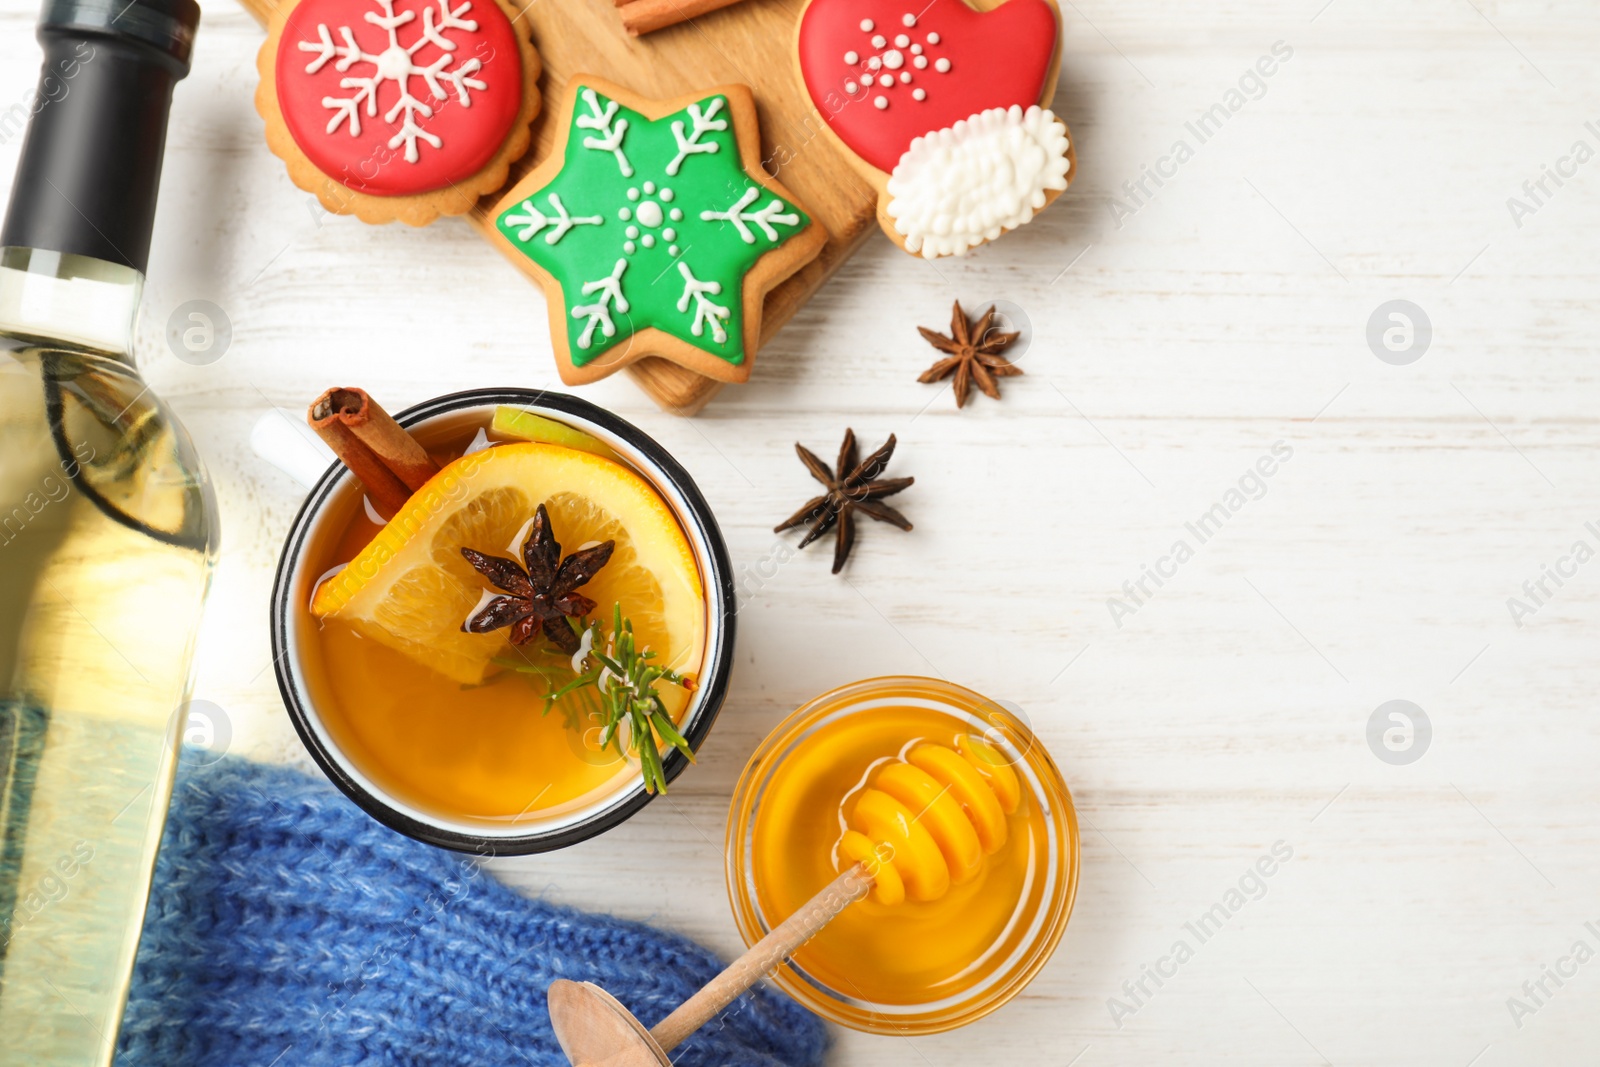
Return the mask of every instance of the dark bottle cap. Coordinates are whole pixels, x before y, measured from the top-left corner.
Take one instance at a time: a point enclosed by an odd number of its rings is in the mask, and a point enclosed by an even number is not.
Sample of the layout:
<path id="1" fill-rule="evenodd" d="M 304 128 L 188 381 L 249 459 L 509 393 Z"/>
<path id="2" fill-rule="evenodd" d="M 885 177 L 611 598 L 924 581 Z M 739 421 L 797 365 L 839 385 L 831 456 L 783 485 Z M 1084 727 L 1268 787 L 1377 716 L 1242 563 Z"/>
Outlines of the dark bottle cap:
<path id="1" fill-rule="evenodd" d="M 141 272 L 146 270 L 173 86 L 187 74 L 200 10 L 195 0 L 46 0 L 37 32 L 45 55 L 38 90 L 31 103 L 0 113 L 0 145 L 12 137 L 24 119 L 27 130 L 0 239 L 0 244 L 88 256 L 129 266 Z"/>

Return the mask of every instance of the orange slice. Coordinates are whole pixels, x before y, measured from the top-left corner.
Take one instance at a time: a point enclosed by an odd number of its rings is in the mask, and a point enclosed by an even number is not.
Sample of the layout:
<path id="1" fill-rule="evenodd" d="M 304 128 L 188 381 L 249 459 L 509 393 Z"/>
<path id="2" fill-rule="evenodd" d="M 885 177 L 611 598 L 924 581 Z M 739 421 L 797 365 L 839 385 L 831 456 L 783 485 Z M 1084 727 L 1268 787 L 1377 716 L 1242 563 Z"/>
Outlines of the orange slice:
<path id="1" fill-rule="evenodd" d="M 565 658 L 537 637 L 513 653 L 506 631 L 480 635 L 461 632 L 461 624 L 477 607 L 489 583 L 461 557 L 461 547 L 521 560 L 519 536 L 540 502 L 545 504 L 564 556 L 592 542 L 616 540 L 612 559 L 580 591 L 598 604 L 596 614 L 609 630 L 613 603 L 631 620 L 640 646 L 657 652 L 657 662 L 687 673 L 697 673 L 707 637 L 703 587 L 693 552 L 672 511 L 643 478 L 618 462 L 587 452 L 551 444 L 517 443 L 497 446 L 454 460 L 420 489 L 349 565 L 317 589 L 311 611 L 319 618 L 336 616 L 367 636 L 465 685 L 481 684 L 492 672 L 495 658 L 515 654 L 561 668 Z"/>

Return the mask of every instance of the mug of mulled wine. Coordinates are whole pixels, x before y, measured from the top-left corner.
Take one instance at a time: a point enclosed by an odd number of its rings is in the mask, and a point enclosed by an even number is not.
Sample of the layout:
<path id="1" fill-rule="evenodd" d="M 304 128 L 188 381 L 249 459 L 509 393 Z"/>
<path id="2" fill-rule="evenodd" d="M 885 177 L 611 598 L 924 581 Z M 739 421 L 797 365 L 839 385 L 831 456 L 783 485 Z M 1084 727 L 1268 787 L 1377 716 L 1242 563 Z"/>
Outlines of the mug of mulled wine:
<path id="1" fill-rule="evenodd" d="M 707 736 L 725 696 L 733 659 L 735 603 L 729 557 L 715 518 L 688 473 L 652 438 L 619 417 L 575 397 L 536 390 L 494 389 L 454 393 L 411 407 L 393 418 L 432 463 L 421 487 L 385 499 L 339 462 L 313 486 L 286 539 L 271 599 L 271 634 L 278 684 L 294 726 L 313 758 L 335 785 L 374 818 L 400 832 L 442 847 L 491 855 L 551 851 L 592 837 L 629 818 L 678 775 Z"/>

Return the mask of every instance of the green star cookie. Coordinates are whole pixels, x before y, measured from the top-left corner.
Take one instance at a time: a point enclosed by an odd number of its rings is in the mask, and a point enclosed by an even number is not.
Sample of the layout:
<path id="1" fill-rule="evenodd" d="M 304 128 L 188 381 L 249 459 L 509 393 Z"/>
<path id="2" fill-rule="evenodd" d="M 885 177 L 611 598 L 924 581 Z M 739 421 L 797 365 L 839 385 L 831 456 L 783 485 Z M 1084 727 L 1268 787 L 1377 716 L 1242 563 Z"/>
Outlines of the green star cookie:
<path id="1" fill-rule="evenodd" d="M 546 291 L 553 305 L 562 300 L 568 359 L 581 369 L 651 326 L 735 368 L 747 363 L 745 285 L 757 262 L 807 229 L 811 220 L 799 207 L 747 173 L 737 136 L 755 122 L 741 123 L 726 92 L 714 92 L 654 121 L 611 96 L 588 78 L 571 89 L 565 155 L 552 177 L 544 166 L 499 205 L 494 222 L 501 235 L 559 285 L 560 295 Z"/>

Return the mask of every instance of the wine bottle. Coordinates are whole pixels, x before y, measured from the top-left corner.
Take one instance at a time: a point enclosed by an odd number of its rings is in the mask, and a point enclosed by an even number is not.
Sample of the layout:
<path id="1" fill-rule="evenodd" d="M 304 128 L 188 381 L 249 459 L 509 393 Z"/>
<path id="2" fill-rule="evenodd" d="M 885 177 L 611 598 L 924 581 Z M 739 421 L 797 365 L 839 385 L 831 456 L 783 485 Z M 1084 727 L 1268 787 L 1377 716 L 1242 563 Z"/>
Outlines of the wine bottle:
<path id="1" fill-rule="evenodd" d="M 218 541 L 216 507 L 189 435 L 141 379 L 132 358 L 134 328 L 148 257 L 170 104 L 175 83 L 186 75 L 200 9 L 191 0 L 46 0 L 37 33 L 45 58 L 0 239 L 0 624 L 0 1066 L 86 1067 L 111 1063 L 183 732 L 193 644 Z"/>

